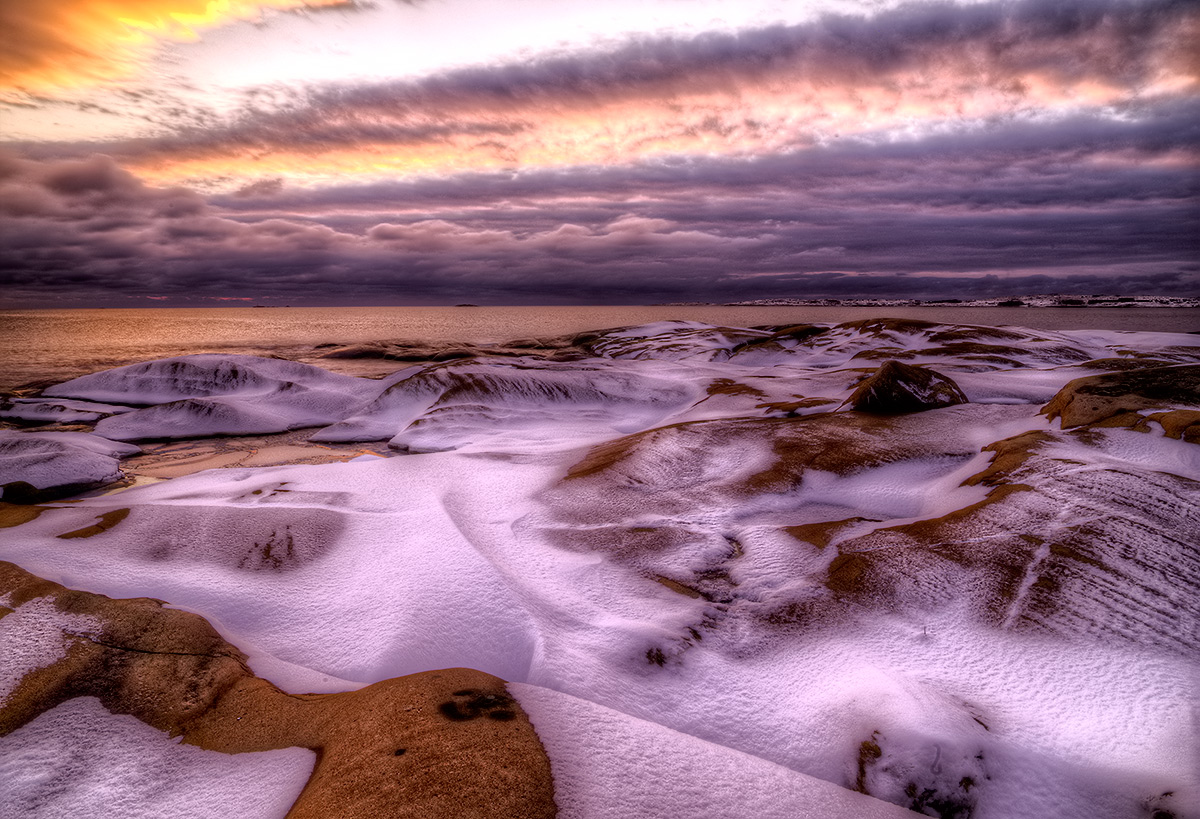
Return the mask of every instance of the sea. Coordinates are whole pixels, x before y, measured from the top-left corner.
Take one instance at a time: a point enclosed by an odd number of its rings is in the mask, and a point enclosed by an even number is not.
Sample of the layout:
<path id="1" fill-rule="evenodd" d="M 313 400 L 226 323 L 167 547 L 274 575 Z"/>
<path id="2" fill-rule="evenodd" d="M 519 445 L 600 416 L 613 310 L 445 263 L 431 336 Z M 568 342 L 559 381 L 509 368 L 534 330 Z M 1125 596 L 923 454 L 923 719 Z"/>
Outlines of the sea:
<path id="1" fill-rule="evenodd" d="M 650 305 L 638 306 L 324 307 L 18 310 L 0 311 L 0 392 L 36 383 L 56 382 L 87 373 L 144 360 L 206 352 L 273 355 L 365 375 L 361 362 L 321 359 L 320 345 L 406 340 L 446 342 L 500 343 L 517 339 L 539 338 L 667 320 L 688 320 L 735 327 L 838 322 L 877 317 L 913 318 L 948 324 L 1013 325 L 1049 330 L 1107 330 L 1200 333 L 1200 308 L 1071 308 L 927 306 L 923 307 Z"/>

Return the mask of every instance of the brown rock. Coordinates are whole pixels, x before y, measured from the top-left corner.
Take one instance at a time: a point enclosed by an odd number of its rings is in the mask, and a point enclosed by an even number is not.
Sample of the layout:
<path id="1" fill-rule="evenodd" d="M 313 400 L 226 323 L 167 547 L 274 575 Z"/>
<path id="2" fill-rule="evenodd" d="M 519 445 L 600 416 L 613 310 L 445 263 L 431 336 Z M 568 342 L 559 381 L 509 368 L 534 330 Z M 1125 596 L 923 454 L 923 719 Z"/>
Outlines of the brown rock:
<path id="1" fill-rule="evenodd" d="M 1051 419 L 1060 418 L 1062 429 L 1095 424 L 1125 413 L 1133 413 L 1147 409 L 1170 409 L 1178 407 L 1200 407 L 1200 365 L 1180 365 L 1115 372 L 1075 379 L 1067 383 L 1040 411 Z"/>
<path id="2" fill-rule="evenodd" d="M 76 696 L 95 696 L 113 713 L 129 714 L 190 744 L 230 754 L 302 746 L 317 752 L 317 765 L 288 817 L 552 817 L 556 813 L 549 762 L 529 720 L 498 678 L 469 668 L 432 671 L 383 681 L 354 692 L 292 696 L 250 672 L 243 655 L 198 615 L 170 609 L 153 599 L 115 599 L 65 588 L 0 561 L 0 594 L 8 594 L 12 608 L 0 608 L 0 618 L 31 599 L 49 597 L 63 613 L 89 616 L 103 623 L 99 633 L 64 635 L 69 641 L 66 658 L 28 673 L 0 707 L 0 738 L 56 705 Z"/>
<path id="3" fill-rule="evenodd" d="M 931 370 L 891 360 L 885 362 L 870 376 L 861 382 L 846 402 L 855 410 L 877 414 L 901 414 L 967 403 L 967 399 L 954 381 Z"/>

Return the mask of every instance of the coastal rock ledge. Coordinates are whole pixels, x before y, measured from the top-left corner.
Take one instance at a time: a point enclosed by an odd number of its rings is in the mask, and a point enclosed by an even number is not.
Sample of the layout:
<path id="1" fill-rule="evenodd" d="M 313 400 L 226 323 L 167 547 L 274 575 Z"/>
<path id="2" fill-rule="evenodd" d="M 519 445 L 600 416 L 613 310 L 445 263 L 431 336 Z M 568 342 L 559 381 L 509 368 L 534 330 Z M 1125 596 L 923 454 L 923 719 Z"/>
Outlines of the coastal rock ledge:
<path id="1" fill-rule="evenodd" d="M 300 747 L 316 751 L 316 767 L 287 815 L 291 819 L 342 817 L 504 817 L 538 819 L 557 815 L 549 762 L 528 717 L 500 679 L 477 670 L 460 668 L 418 673 L 335 694 L 289 695 L 249 670 L 245 656 L 221 637 L 204 618 L 146 598 L 122 600 L 70 589 L 35 576 L 10 563 L 0 562 L 0 644 L 42 645 L 48 649 L 0 671 L 0 737 L 8 736 L 59 704 L 80 697 L 95 697 L 112 714 L 128 714 L 193 746 L 233 754 Z"/>

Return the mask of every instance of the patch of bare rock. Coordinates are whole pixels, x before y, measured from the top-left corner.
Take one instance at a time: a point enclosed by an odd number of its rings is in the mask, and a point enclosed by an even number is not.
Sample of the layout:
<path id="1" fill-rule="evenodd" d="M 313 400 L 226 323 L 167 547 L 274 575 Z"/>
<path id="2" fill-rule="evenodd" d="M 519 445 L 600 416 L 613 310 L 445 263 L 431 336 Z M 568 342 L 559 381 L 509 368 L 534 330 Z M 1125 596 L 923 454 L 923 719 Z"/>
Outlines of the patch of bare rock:
<path id="1" fill-rule="evenodd" d="M 1161 422 L 1170 437 L 1200 442 L 1200 369 L 1200 365 L 1178 365 L 1125 370 L 1076 379 L 1066 384 L 1041 411 L 1051 420 L 1060 419 L 1063 429 L 1091 425 L 1136 427 L 1145 424 L 1146 415 Z M 1146 412 L 1159 409 L 1158 417 Z"/>
<path id="2" fill-rule="evenodd" d="M 97 697 L 111 714 L 128 714 L 189 744 L 230 754 L 296 747 L 314 749 L 319 760 L 307 784 L 287 815 L 293 819 L 340 817 L 554 817 L 556 810 L 549 762 L 528 718 L 500 679 L 472 669 L 445 669 L 386 680 L 356 691 L 331 694 L 289 695 L 251 672 L 243 655 L 198 615 L 166 608 L 161 601 L 142 598 L 119 600 L 67 588 L 35 576 L 9 563 L 0 562 L 0 621 L 31 601 L 51 601 L 56 612 L 97 626 L 64 633 L 65 656 L 26 673 L 0 703 L 0 736 L 5 736 L 56 705 L 76 697 Z"/>
<path id="3" fill-rule="evenodd" d="M 845 403 L 855 410 L 879 414 L 901 414 L 967 403 L 967 398 L 952 379 L 927 368 L 910 365 L 894 360 L 889 360 L 880 365 L 876 371 L 861 382 Z"/>

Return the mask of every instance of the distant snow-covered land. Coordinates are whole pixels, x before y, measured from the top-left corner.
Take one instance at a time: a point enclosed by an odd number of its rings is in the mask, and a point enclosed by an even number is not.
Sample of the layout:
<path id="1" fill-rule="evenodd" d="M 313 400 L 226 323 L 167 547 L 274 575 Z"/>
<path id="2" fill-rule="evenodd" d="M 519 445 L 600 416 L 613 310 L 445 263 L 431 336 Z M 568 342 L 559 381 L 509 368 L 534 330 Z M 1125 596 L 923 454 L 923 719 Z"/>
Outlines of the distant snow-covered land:
<path id="1" fill-rule="evenodd" d="M 974 299 L 901 299 L 897 298 L 861 299 L 806 299 L 784 298 L 741 301 L 730 303 L 736 305 L 784 306 L 810 305 L 815 306 L 848 306 L 881 307 L 916 306 L 925 307 L 949 306 L 960 307 L 1035 307 L 1066 308 L 1089 307 L 1120 308 L 1200 308 L 1200 298 L 1168 296 L 1134 296 L 1035 294 Z"/>
<path id="2" fill-rule="evenodd" d="M 1200 337 L 1186 334 L 1030 330 L 880 319 L 766 328 L 721 327 L 678 321 L 481 347 L 463 344 L 439 361 L 398 340 L 329 350 L 327 356 L 404 360 L 384 379 L 357 378 L 278 358 L 209 354 L 142 362 L 85 376 L 0 404 L 0 730 L 0 802 L 20 815 L 229 816 L 893 817 L 919 815 L 964 819 L 1196 817 L 1200 790 Z"/>

